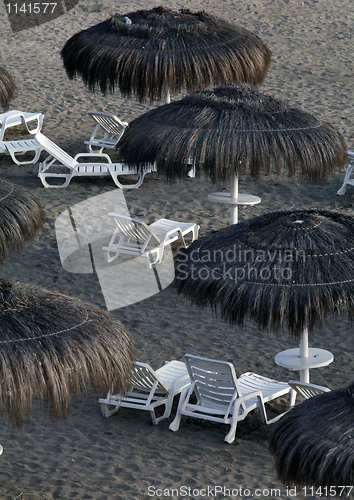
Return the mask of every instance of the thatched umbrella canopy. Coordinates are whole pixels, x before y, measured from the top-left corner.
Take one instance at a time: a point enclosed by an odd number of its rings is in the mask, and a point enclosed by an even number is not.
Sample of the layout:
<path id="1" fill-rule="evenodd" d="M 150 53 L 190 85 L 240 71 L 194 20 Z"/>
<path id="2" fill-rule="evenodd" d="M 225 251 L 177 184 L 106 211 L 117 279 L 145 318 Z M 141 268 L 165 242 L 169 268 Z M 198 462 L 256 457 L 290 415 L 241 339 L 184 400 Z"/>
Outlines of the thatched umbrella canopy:
<path id="1" fill-rule="evenodd" d="M 177 93 L 183 89 L 192 90 L 201 89 L 211 85 L 234 82 L 245 82 L 258 86 L 263 80 L 270 63 L 270 51 L 258 36 L 243 28 L 205 12 L 193 12 L 188 9 L 172 10 L 160 6 L 149 10 L 142 10 L 121 14 L 116 14 L 107 20 L 76 34 L 67 41 L 61 52 L 62 59 L 69 78 L 80 75 L 87 86 L 93 91 L 98 86 L 102 92 L 114 91 L 117 87 L 124 96 L 136 95 L 140 101 L 161 99 L 163 90 L 168 89 L 166 102 L 169 102 L 169 92 Z"/>
<path id="2" fill-rule="evenodd" d="M 231 324 L 242 326 L 249 320 L 254 321 L 261 329 L 274 332 L 289 331 L 293 337 L 304 344 L 300 356 L 307 357 L 307 332 L 322 324 L 326 316 L 344 311 L 353 319 L 354 313 L 354 217 L 338 212 L 312 209 L 268 213 L 212 233 L 195 241 L 186 249 L 181 249 L 176 268 L 175 284 L 178 292 L 190 297 L 193 303 L 203 307 L 211 307 L 213 311 Z"/>
<path id="3" fill-rule="evenodd" d="M 248 85 L 241 84 L 223 86 L 190 94 L 180 100 L 161 106 L 142 115 L 131 122 L 117 146 L 125 162 L 141 168 L 149 163 L 156 163 L 158 171 L 165 173 L 168 178 L 181 178 L 186 176 L 191 167 L 190 162 L 194 162 L 196 175 L 203 173 L 211 178 L 214 182 L 231 180 L 230 198 L 238 198 L 238 175 L 247 173 L 254 181 L 271 172 L 279 174 L 286 170 L 290 176 L 298 172 L 303 181 L 320 181 L 325 179 L 329 173 L 346 164 L 347 149 L 344 137 L 331 124 L 321 121 L 308 112 L 291 106 L 287 103 L 257 90 Z"/>
<path id="4" fill-rule="evenodd" d="M 15 84 L 13 78 L 9 72 L 4 68 L 0 66 L 0 102 L 4 109 L 8 109 L 9 103 L 12 98 L 14 94 L 15 88 Z"/>
<path id="5" fill-rule="evenodd" d="M 351 491 L 347 488 L 339 489 L 338 487 L 352 487 L 354 478 L 354 383 L 348 387 L 324 393 L 304 401 L 289 412 L 275 425 L 270 438 L 269 448 L 274 459 L 277 473 L 282 482 L 287 486 L 294 485 L 301 487 L 315 487 L 328 488 L 328 494 L 322 489 L 323 496 L 350 496 Z M 312 490 L 308 489 L 309 495 Z"/>
<path id="6" fill-rule="evenodd" d="M 18 251 L 22 249 L 26 240 L 32 240 L 43 227 L 44 216 L 42 207 L 37 199 L 27 190 L 3 180 L 0 183 L 0 261 L 5 260 L 9 251 Z"/>
<path id="7" fill-rule="evenodd" d="M 216 182 L 229 180 L 233 175 L 248 174 L 256 181 L 260 176 L 274 171 L 279 175 L 284 169 L 291 175 L 298 171 L 303 181 L 313 181 L 324 180 L 328 174 L 347 162 L 347 150 L 344 138 L 331 124 L 321 121 L 309 113 L 255 89 L 248 85 L 225 85 L 212 89 L 192 93 L 177 101 L 161 106 L 141 115 L 130 123 L 117 146 L 125 161 L 140 166 L 156 162 L 158 170 L 164 172 L 168 178 L 185 177 L 190 169 L 188 160 L 192 159 L 196 165 L 196 175 L 203 173 Z"/>
<path id="8" fill-rule="evenodd" d="M 117 392 L 125 390 L 130 376 L 134 351 L 132 338 L 117 318 L 97 307 L 74 298 L 29 285 L 0 281 L 0 409 L 6 412 L 12 424 L 19 426 L 30 413 L 34 400 L 39 400 L 49 408 L 52 417 L 57 418 L 61 415 L 65 416 L 72 396 L 86 393 L 89 387 L 105 392 L 113 383 Z"/>

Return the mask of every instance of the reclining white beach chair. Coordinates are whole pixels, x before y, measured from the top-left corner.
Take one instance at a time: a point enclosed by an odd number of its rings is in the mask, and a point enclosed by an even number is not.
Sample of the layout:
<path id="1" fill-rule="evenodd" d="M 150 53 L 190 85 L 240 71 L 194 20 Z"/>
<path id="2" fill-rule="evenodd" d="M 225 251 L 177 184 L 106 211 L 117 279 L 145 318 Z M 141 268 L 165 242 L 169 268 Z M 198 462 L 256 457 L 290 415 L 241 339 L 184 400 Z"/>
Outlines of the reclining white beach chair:
<path id="1" fill-rule="evenodd" d="M 48 153 L 47 158 L 39 164 L 39 169 L 38 176 L 41 180 L 43 185 L 48 188 L 66 188 L 74 176 L 111 176 L 116 185 L 122 189 L 130 189 L 137 188 L 142 184 L 145 174 L 150 172 L 154 169 L 153 164 L 139 173 L 139 179 L 135 184 L 129 185 L 122 185 L 118 178 L 119 176 L 136 174 L 136 170 L 122 163 L 113 163 L 107 154 L 99 153 L 79 153 L 73 158 L 58 146 L 40 132 L 35 135 L 35 137 L 42 149 Z M 60 179 L 65 181 L 60 184 L 48 184 L 47 179 L 51 178 L 56 180 Z M 82 158 L 96 158 L 96 162 L 78 162 Z"/>
<path id="2" fill-rule="evenodd" d="M 343 195 L 346 193 L 346 189 L 347 185 L 351 185 L 354 186 L 354 179 L 350 179 L 353 171 L 354 165 L 354 152 L 348 151 L 347 152 L 349 163 L 348 167 L 347 167 L 343 183 L 341 187 L 337 192 L 337 195 Z"/>
<path id="3" fill-rule="evenodd" d="M 0 114 L 0 141 L 3 141 L 5 132 L 8 128 L 23 125 L 27 131 L 29 133 L 33 135 L 41 131 L 44 115 L 41 113 L 29 113 L 16 110 L 13 110 Z"/>
<path id="4" fill-rule="evenodd" d="M 316 385 L 310 383 L 300 382 L 302 381 L 289 380 L 288 383 L 291 388 L 295 391 L 295 397 L 293 402 L 295 403 L 295 399 L 297 394 L 301 396 L 301 400 L 308 399 L 312 397 L 316 396 L 324 392 L 329 392 L 330 390 L 328 387 Z"/>
<path id="5" fill-rule="evenodd" d="M 180 222 L 167 219 L 158 219 L 153 224 L 148 225 L 142 220 L 114 213 L 107 214 L 113 218 L 117 226 L 107 246 L 103 247 L 105 254 L 106 261 L 111 262 L 118 257 L 119 254 L 126 254 L 134 256 L 142 256 L 146 258 L 148 267 L 161 263 L 165 246 L 171 244 L 178 240 L 182 246 L 186 247 L 185 236 L 190 235 L 193 241 L 198 238 L 199 226 L 193 223 Z"/>
<path id="6" fill-rule="evenodd" d="M 87 114 L 95 121 L 96 125 L 92 134 L 89 140 L 84 142 L 89 152 L 102 152 L 104 148 L 114 149 L 119 140 L 123 134 L 128 123 L 120 120 L 117 116 L 108 113 L 96 111 L 88 111 Z M 101 137 L 97 136 L 101 133 Z"/>
<path id="7" fill-rule="evenodd" d="M 155 371 L 148 364 L 139 362 L 134 362 L 131 378 L 131 389 L 124 395 L 119 394 L 115 395 L 109 390 L 106 398 L 99 399 L 103 415 L 108 418 L 122 407 L 135 409 L 149 411 L 154 425 L 158 424 L 160 421 L 169 417 L 171 412 L 174 396 L 178 394 L 186 387 L 190 384 L 188 373 L 185 364 L 180 361 L 173 360 L 167 363 L 162 367 Z M 155 412 L 155 408 L 165 404 L 165 410 L 162 416 L 156 417 Z"/>
<path id="8" fill-rule="evenodd" d="M 184 358 L 191 382 L 190 386 L 184 390 L 181 394 L 177 411 L 175 418 L 168 428 L 173 431 L 178 431 L 182 415 L 231 425 L 230 431 L 225 438 L 225 442 L 232 443 L 235 439 L 237 423 L 245 418 L 249 412 L 258 408 L 263 422 L 268 424 L 277 421 L 283 414 L 268 421 L 264 404 L 286 394 L 290 394 L 291 388 L 287 383 L 277 381 L 248 372 L 237 378 L 234 366 L 230 363 L 186 354 Z M 193 393 L 196 398 L 196 402 L 190 400 Z"/>

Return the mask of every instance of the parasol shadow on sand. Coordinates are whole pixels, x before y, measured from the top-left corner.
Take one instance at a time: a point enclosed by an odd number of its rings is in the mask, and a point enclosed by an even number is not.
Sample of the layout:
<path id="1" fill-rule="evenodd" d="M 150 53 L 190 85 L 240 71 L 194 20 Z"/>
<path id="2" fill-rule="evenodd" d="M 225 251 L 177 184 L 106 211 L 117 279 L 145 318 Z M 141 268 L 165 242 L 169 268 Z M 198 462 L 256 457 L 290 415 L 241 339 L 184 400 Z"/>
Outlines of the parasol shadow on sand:
<path id="1" fill-rule="evenodd" d="M 152 101 L 161 99 L 165 92 L 165 102 L 170 102 L 170 92 L 177 93 L 184 89 L 189 91 L 203 88 L 213 85 L 234 82 L 245 82 L 256 86 L 262 83 L 270 63 L 270 51 L 259 37 L 248 30 L 205 12 L 193 12 L 188 9 L 172 10 L 160 6 L 149 10 L 140 10 L 122 14 L 116 14 L 103 22 L 77 33 L 67 41 L 61 51 L 64 66 L 70 80 L 80 74 L 85 85 L 92 91 L 99 87 L 103 94 L 118 88 L 125 97 L 136 96 L 141 102 L 148 98 Z"/>
<path id="2" fill-rule="evenodd" d="M 307 333 L 322 325 L 327 316 L 339 314 L 342 309 L 353 320 L 354 312 L 354 218 L 339 212 L 312 209 L 269 213 L 212 233 L 195 241 L 186 249 L 181 249 L 176 266 L 175 284 L 179 293 L 191 298 L 192 303 L 202 307 L 210 307 L 215 314 L 232 325 L 243 326 L 249 320 L 255 322 L 262 330 L 276 333 L 287 331 L 301 343 L 299 349 L 291 350 L 300 364 L 300 377 L 304 382 L 309 376 L 309 368 L 318 366 L 321 356 L 330 355 L 327 364 L 333 360 L 333 355 L 327 351 L 308 348 Z M 315 366 L 306 366 L 312 360 Z"/>
<path id="3" fill-rule="evenodd" d="M 263 175 L 274 173 L 279 175 L 287 171 L 290 176 L 297 173 L 303 182 L 323 181 L 334 170 L 345 165 L 347 158 L 347 148 L 343 135 L 330 124 L 321 121 L 311 114 L 244 84 L 232 84 L 192 93 L 179 100 L 159 107 L 143 114 L 131 122 L 117 145 L 126 163 L 142 168 L 148 164 L 156 162 L 158 172 L 164 173 L 169 179 L 186 177 L 193 162 L 196 176 L 203 174 L 209 177 L 215 182 L 231 181 L 231 190 L 229 198 L 238 198 L 238 175 L 246 174 L 256 181 Z M 231 209 L 231 223 L 237 222 L 237 203 Z"/>
<path id="4" fill-rule="evenodd" d="M 9 72 L 4 68 L 0 66 L 0 103 L 6 111 L 8 109 L 10 101 L 13 97 L 15 89 L 15 84 L 13 78 Z"/>
<path id="5" fill-rule="evenodd" d="M 309 487 L 308 492 L 314 491 L 311 487 L 320 488 L 323 496 L 350 496 L 354 478 L 354 383 L 347 388 L 339 389 L 324 393 L 304 401 L 284 415 L 274 427 L 270 437 L 269 448 L 274 460 L 277 473 L 281 481 L 286 485 L 294 485 L 298 487 Z"/>

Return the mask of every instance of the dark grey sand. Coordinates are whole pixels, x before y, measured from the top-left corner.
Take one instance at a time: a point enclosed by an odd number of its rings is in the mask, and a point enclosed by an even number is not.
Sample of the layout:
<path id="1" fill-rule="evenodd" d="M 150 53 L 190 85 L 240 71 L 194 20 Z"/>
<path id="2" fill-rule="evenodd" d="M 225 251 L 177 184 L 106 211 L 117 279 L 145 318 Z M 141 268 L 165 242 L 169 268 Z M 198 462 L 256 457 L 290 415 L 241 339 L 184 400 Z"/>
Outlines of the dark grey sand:
<path id="1" fill-rule="evenodd" d="M 238 426 L 236 441 L 231 445 L 224 444 L 227 426 L 183 419 L 178 433 L 168 431 L 169 419 L 153 427 L 148 413 L 124 409 L 107 420 L 102 417 L 97 396 L 90 393 L 84 403 L 74 401 L 67 419 L 53 424 L 46 413 L 38 408 L 19 432 L 12 431 L 2 415 L 0 439 L 5 451 L 0 458 L 0 498 L 5 500 L 72 499 L 78 500 L 145 499 L 152 497 L 197 498 L 225 498 L 229 495 L 287 498 L 287 489 L 276 477 L 267 444 L 271 427 L 262 425 L 258 414 L 251 415 Z M 347 140 L 348 149 L 354 149 L 353 36 L 354 12 L 350 0 L 261 0 L 237 2 L 230 0 L 188 1 L 183 4 L 193 10 L 205 10 L 250 29 L 262 38 L 272 51 L 272 63 L 261 90 L 300 106 L 338 127 Z M 66 40 L 75 33 L 116 13 L 156 6 L 180 7 L 172 2 L 96 2 L 83 0 L 69 13 L 50 23 L 15 34 L 11 33 L 4 6 L 0 4 L 0 62 L 14 77 L 18 88 L 10 108 L 44 113 L 44 133 L 71 154 L 85 151 L 83 141 L 91 135 L 92 125 L 85 112 L 89 109 L 110 111 L 128 121 L 159 104 L 142 104 L 113 95 L 90 94 L 80 80 L 68 81 L 58 53 Z M 230 327 L 207 312 L 193 307 L 170 286 L 160 293 L 138 303 L 112 312 L 129 328 L 136 342 L 137 358 L 157 368 L 170 359 L 181 359 L 186 352 L 234 362 L 238 374 L 249 370 L 285 381 L 297 375 L 274 364 L 275 353 L 297 345 L 286 333 L 276 338 L 272 333 L 262 333 L 251 323 L 244 329 Z M 42 202 L 45 212 L 45 231 L 21 253 L 12 255 L 2 267 L 3 276 L 75 296 L 104 308 L 105 304 L 97 277 L 93 274 L 72 274 L 62 268 L 56 243 L 54 222 L 61 213 L 79 202 L 116 189 L 111 179 L 74 179 L 66 190 L 46 190 L 37 177 L 38 165 L 18 166 L 2 155 L 0 159 L 2 178 L 28 188 Z M 226 208 L 208 201 L 207 194 L 230 186 L 213 186 L 209 180 L 192 179 L 169 183 L 158 174 L 148 175 L 140 189 L 124 193 L 131 214 L 149 222 L 161 217 L 193 221 L 199 224 L 201 236 L 228 224 L 229 214 Z M 240 220 L 269 211 L 296 208 L 338 209 L 353 213 L 354 189 L 350 187 L 343 198 L 336 195 L 344 176 L 344 170 L 333 174 L 323 185 L 300 184 L 297 179 L 268 177 L 255 184 L 246 178 L 240 178 L 240 190 L 261 196 L 262 203 L 252 208 L 240 209 Z M 331 366 L 311 371 L 311 381 L 334 388 L 344 386 L 353 380 L 354 358 L 353 326 L 343 317 L 331 318 L 310 337 L 310 344 L 332 351 L 336 359 Z M 284 408 L 285 401 L 269 408 L 271 417 Z M 295 498 L 312 498 L 298 490 Z"/>

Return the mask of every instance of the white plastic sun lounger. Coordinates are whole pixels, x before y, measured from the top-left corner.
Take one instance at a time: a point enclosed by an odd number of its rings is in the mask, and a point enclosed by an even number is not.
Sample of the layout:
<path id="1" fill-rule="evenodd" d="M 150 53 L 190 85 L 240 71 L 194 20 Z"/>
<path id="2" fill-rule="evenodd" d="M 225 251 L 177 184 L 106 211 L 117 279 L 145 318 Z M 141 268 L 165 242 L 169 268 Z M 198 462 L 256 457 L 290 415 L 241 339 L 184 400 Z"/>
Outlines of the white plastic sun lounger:
<path id="1" fill-rule="evenodd" d="M 27 132 L 33 135 L 41 131 L 44 115 L 41 113 L 29 113 L 21 111 L 16 110 L 12 110 L 5 113 L 0 114 L 0 141 L 3 141 L 5 131 L 9 128 L 22 125 L 26 128 Z"/>
<path id="2" fill-rule="evenodd" d="M 165 246 L 177 241 L 186 248 L 185 236 L 190 234 L 193 241 L 198 238 L 199 227 L 194 223 L 190 223 L 175 221 L 167 219 L 158 219 L 153 224 L 148 225 L 142 220 L 114 213 L 107 214 L 113 218 L 117 226 L 113 234 L 107 247 L 103 247 L 105 254 L 106 261 L 111 262 L 118 257 L 119 254 L 126 254 L 134 256 L 142 256 L 146 258 L 148 267 L 161 263 Z"/>
<path id="3" fill-rule="evenodd" d="M 169 417 L 171 412 L 174 396 L 178 394 L 186 387 L 190 384 L 188 373 L 185 364 L 180 361 L 173 360 L 167 363 L 162 367 L 155 371 L 148 364 L 139 362 L 134 362 L 131 378 L 131 389 L 124 395 L 119 394 L 115 395 L 109 391 L 106 398 L 99 399 L 103 415 L 108 418 L 122 407 L 135 409 L 149 411 L 154 425 L 158 424 L 160 421 Z M 162 405 L 166 406 L 162 416 L 156 417 L 155 412 L 155 408 Z"/>
<path id="4" fill-rule="evenodd" d="M 349 163 L 348 167 L 347 167 L 343 183 L 340 189 L 337 191 L 337 195 L 344 195 L 346 192 L 347 185 L 349 185 L 354 186 L 354 179 L 352 178 L 351 177 L 353 172 L 354 164 L 354 152 L 348 151 L 347 152 Z"/>
<path id="5" fill-rule="evenodd" d="M 35 137 L 42 149 L 48 153 L 47 158 L 39 164 L 39 169 L 38 176 L 41 180 L 43 185 L 48 188 L 66 188 L 74 176 L 111 176 L 116 185 L 122 189 L 130 189 L 137 188 L 142 184 L 145 174 L 152 171 L 154 167 L 144 169 L 139 175 L 139 179 L 135 184 L 129 185 L 124 185 L 118 180 L 119 176 L 136 174 L 136 171 L 123 163 L 113 163 L 107 154 L 99 153 L 79 153 L 73 158 L 62 149 L 41 133 L 39 132 Z M 50 178 L 57 180 L 65 180 L 60 184 L 49 184 L 46 180 Z M 93 162 L 87 162 L 88 159 L 97 159 Z M 86 161 L 81 161 L 84 157 Z"/>
<path id="6" fill-rule="evenodd" d="M 237 423 L 242 420 L 252 411 L 258 408 L 263 422 L 269 424 L 278 420 L 283 414 L 278 416 L 271 420 L 267 419 L 265 403 L 275 399 L 286 394 L 290 394 L 291 388 L 287 383 L 277 381 L 248 372 L 237 378 L 234 366 L 230 363 L 186 354 L 184 358 L 189 375 L 192 384 L 181 393 L 177 412 L 175 418 L 168 428 L 173 431 L 178 431 L 182 415 L 231 425 L 230 431 L 225 438 L 226 443 L 232 443 L 235 439 Z M 193 394 L 197 400 L 190 400 Z"/>
<path id="7" fill-rule="evenodd" d="M 114 149 L 129 123 L 120 120 L 117 116 L 108 113 L 96 111 L 88 111 L 87 114 L 95 121 L 96 125 L 92 134 L 89 140 L 84 142 L 89 152 L 102 152 L 104 148 Z"/>

